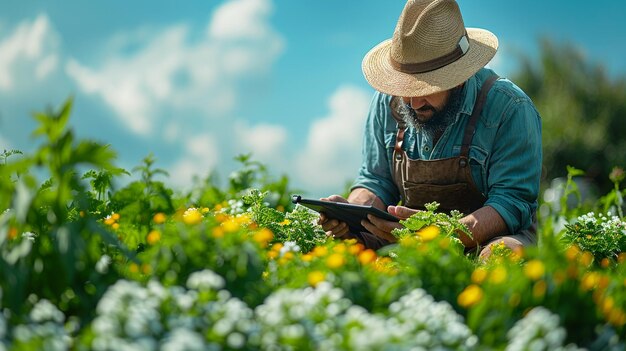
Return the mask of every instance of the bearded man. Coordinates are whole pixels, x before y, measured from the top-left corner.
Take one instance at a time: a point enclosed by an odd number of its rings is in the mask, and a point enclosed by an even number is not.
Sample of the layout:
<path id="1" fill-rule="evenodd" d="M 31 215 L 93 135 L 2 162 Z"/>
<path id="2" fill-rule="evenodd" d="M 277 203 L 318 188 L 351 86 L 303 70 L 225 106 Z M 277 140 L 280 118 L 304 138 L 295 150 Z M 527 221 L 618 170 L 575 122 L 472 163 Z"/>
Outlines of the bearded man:
<path id="1" fill-rule="evenodd" d="M 537 242 L 534 227 L 542 163 L 541 120 L 530 98 L 510 80 L 500 78 L 491 70 L 484 67 L 496 53 L 499 42 L 494 34 L 484 29 L 466 28 L 458 4 L 453 0 L 409 0 L 400 16 L 392 38 L 381 43 L 370 50 L 363 60 L 362 69 L 367 82 L 376 90 L 367 118 L 363 148 L 363 162 L 347 200 L 336 194 L 322 200 L 369 205 L 382 209 L 401 219 L 405 219 L 431 202 L 436 201 L 442 211 L 458 210 L 466 215 L 461 220 L 469 229 L 473 237 L 459 235 L 467 250 L 477 248 L 482 257 L 489 256 L 491 244 L 502 242 L 513 250 Z M 371 216 L 361 224 L 369 231 L 360 235 L 367 247 L 378 248 L 396 239 L 389 232 L 402 225 Z M 329 235 L 339 238 L 354 238 L 346 223 L 320 216 L 320 223 Z"/>

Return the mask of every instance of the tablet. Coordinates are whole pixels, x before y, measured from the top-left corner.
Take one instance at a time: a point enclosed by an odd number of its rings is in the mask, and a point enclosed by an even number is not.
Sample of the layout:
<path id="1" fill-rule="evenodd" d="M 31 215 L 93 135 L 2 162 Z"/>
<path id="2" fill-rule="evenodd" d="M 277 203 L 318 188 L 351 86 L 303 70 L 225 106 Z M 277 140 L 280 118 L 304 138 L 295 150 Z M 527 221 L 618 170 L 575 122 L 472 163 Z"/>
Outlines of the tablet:
<path id="1" fill-rule="evenodd" d="M 371 214 L 379 218 L 390 221 L 399 221 L 399 218 L 372 206 L 361 205 L 345 203 L 308 199 L 303 198 L 299 195 L 292 195 L 292 203 L 303 205 L 320 213 L 324 213 L 327 217 L 345 222 L 349 227 L 351 233 L 357 234 L 364 231 L 368 232 L 361 224 L 362 219 L 367 219 L 367 215 Z"/>

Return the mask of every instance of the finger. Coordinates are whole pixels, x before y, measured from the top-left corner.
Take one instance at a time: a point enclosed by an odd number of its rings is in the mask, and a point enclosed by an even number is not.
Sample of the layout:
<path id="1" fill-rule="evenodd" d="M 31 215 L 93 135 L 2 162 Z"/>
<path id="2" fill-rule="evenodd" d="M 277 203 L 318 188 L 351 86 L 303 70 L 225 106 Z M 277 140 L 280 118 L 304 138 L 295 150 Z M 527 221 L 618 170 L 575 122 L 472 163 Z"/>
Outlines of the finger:
<path id="1" fill-rule="evenodd" d="M 347 203 L 349 202 L 346 199 L 339 195 L 332 195 L 328 197 L 326 201 L 336 202 Z"/>
<path id="2" fill-rule="evenodd" d="M 337 237 L 343 239 L 347 239 L 351 237 L 350 233 L 349 228 L 346 224 L 342 222 L 336 229 L 335 232 L 335 237 Z"/>
<path id="3" fill-rule="evenodd" d="M 366 229 L 366 230 L 375 235 L 388 241 L 393 242 L 397 241 L 397 239 L 392 235 L 388 232 L 386 232 L 377 227 L 367 220 L 362 220 L 361 223 Z"/>
<path id="4" fill-rule="evenodd" d="M 391 233 L 390 232 L 394 229 L 401 228 L 403 227 L 400 223 L 392 221 L 388 221 L 377 217 L 373 215 L 368 215 L 368 218 L 371 223 L 376 227 L 385 232 Z"/>
<path id="5" fill-rule="evenodd" d="M 344 222 L 340 222 L 339 225 L 331 230 L 325 232 L 326 236 L 341 239 L 348 239 L 353 237 L 349 231 L 349 227 Z"/>
<path id="6" fill-rule="evenodd" d="M 340 222 L 336 220 L 327 220 L 326 222 L 322 223 L 322 228 L 326 231 L 334 231 L 334 229 L 338 226 Z"/>
<path id="7" fill-rule="evenodd" d="M 406 219 L 410 217 L 412 215 L 420 211 L 403 206 L 388 206 L 388 212 L 393 215 L 401 219 Z"/>
<path id="8" fill-rule="evenodd" d="M 329 219 L 322 213 L 320 213 L 318 221 L 318 224 L 322 225 L 323 224 Z"/>

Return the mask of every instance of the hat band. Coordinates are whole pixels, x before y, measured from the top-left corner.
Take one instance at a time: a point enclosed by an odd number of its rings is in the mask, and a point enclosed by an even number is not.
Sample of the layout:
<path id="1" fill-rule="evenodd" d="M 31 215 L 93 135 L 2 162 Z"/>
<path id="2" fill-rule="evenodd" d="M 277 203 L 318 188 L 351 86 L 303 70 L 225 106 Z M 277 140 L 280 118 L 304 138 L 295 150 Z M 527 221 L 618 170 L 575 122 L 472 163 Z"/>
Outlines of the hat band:
<path id="1" fill-rule="evenodd" d="M 445 55 L 428 61 L 416 63 L 402 63 L 395 60 L 390 55 L 389 58 L 392 67 L 401 72 L 412 74 L 429 72 L 447 65 L 457 60 L 465 54 L 469 49 L 469 42 L 466 34 L 461 37 L 457 46 L 453 51 Z"/>

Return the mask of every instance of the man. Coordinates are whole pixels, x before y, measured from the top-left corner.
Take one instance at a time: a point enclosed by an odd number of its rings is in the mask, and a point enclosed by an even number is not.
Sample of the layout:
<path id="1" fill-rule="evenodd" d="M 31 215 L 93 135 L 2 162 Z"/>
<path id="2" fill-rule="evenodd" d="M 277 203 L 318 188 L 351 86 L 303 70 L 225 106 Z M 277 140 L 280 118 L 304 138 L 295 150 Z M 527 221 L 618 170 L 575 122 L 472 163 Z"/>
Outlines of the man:
<path id="1" fill-rule="evenodd" d="M 377 45 L 364 58 L 362 68 L 368 83 L 377 90 L 370 107 L 365 133 L 362 166 L 347 200 L 335 194 L 322 200 L 372 205 L 404 220 L 430 202 L 437 201 L 442 211 L 458 210 L 466 215 L 462 220 L 474 237 L 460 236 L 467 249 L 479 248 L 481 257 L 490 254 L 490 244 L 502 242 L 512 249 L 535 243 L 534 221 L 537 204 L 542 159 L 540 118 L 530 98 L 511 82 L 497 77 L 494 72 L 483 67 L 495 56 L 498 45 L 497 37 L 485 29 L 465 28 L 458 4 L 453 0 L 409 0 L 400 16 L 392 38 Z M 400 224 L 369 216 L 363 225 L 370 233 L 363 233 L 366 246 L 377 248 L 396 239 L 389 233 Z M 329 235 L 340 238 L 353 237 L 346 224 L 320 216 L 320 222 Z"/>

